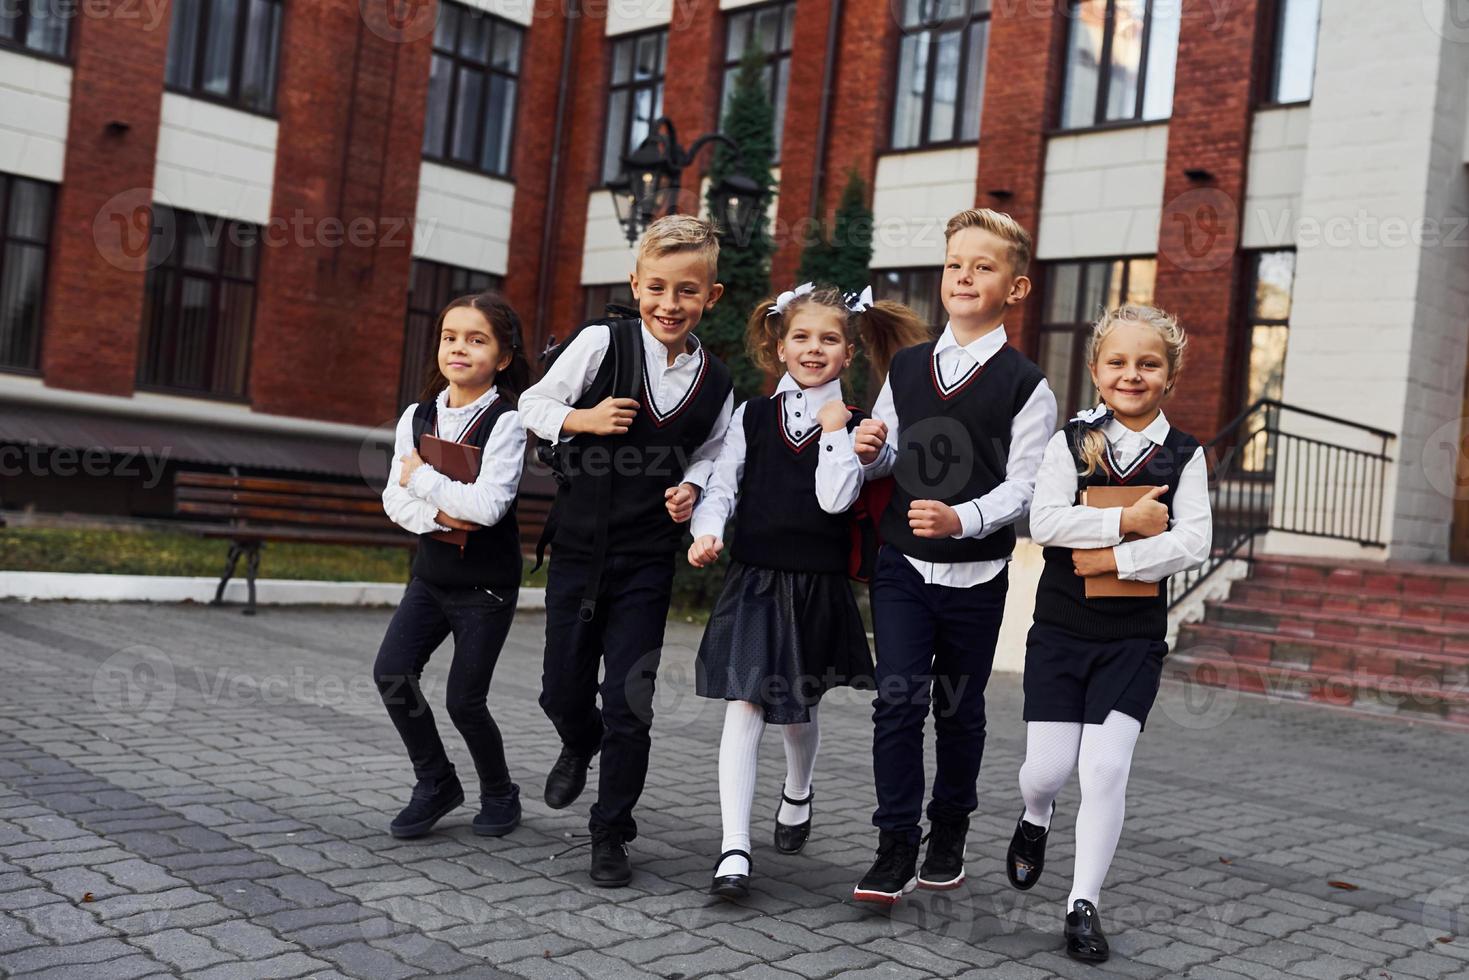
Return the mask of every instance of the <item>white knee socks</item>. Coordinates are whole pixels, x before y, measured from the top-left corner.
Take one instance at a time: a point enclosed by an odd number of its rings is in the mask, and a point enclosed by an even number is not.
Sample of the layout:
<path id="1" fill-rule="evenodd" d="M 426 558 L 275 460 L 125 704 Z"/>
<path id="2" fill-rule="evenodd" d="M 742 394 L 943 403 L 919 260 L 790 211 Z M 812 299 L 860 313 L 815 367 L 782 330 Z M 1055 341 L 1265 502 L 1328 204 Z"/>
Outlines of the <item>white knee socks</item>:
<path id="1" fill-rule="evenodd" d="M 809 710 L 810 718 L 809 723 L 782 725 L 787 764 L 787 772 L 783 789 L 784 795 L 794 799 L 803 800 L 809 797 L 815 762 L 820 742 L 820 734 L 816 716 L 817 708 L 814 704 Z M 796 806 L 782 801 L 777 818 L 778 822 L 790 825 L 797 825 L 805 822 L 810 816 L 810 804 Z"/>
<path id="2" fill-rule="evenodd" d="M 751 852 L 750 819 L 757 773 L 760 742 L 766 727 L 761 707 L 748 702 L 728 701 L 719 757 L 719 776 L 723 839 L 720 852 L 738 849 Z M 815 707 L 810 710 L 811 719 L 808 723 L 782 726 L 787 764 L 784 793 L 794 799 L 805 799 L 810 793 L 813 770 L 820 740 Z M 810 815 L 809 805 L 797 807 L 782 803 L 778 817 L 780 822 L 791 825 L 803 823 Z M 715 876 L 749 873 L 749 865 L 743 857 L 733 856 L 721 861 Z"/>

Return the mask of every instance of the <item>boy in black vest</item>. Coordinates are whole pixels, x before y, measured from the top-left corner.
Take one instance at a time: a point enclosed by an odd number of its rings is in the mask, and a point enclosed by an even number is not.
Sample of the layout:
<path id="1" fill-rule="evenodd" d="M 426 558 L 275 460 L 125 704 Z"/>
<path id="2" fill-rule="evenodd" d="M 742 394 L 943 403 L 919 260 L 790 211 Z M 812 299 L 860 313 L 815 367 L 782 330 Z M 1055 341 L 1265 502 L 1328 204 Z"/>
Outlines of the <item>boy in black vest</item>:
<path id="1" fill-rule="evenodd" d="M 870 478 L 892 473 L 895 491 L 879 526 L 884 542 L 870 589 L 877 652 L 874 755 L 879 841 L 876 862 L 853 891 L 855 899 L 890 905 L 916 886 L 938 889 L 957 888 L 964 879 L 964 850 L 985 738 L 984 696 L 1007 594 L 1007 562 L 1016 540 L 1012 524 L 1028 509 L 1044 448 L 1055 427 L 1056 401 L 1039 368 L 1006 343 L 1003 314 L 1029 294 L 1030 236 L 1010 216 L 988 210 L 966 210 L 948 221 L 941 297 L 950 321 L 937 341 L 908 348 L 896 355 L 871 417 L 860 425 L 853 445 Z M 924 795 L 923 726 L 933 704 L 937 772 L 927 813 L 931 829 L 922 870 L 917 869 Z"/>
<path id="2" fill-rule="evenodd" d="M 526 428 L 557 445 L 569 479 L 560 491 L 546 594 L 546 641 L 541 705 L 561 736 L 562 750 L 546 781 L 545 800 L 553 808 L 566 808 L 581 794 L 592 757 L 601 751 L 598 799 L 590 811 L 592 881 L 608 887 L 626 885 L 632 877 L 625 844 L 638 833 L 632 811 L 642 791 L 647 771 L 654 683 L 671 595 L 675 553 L 721 444 L 734 405 L 729 371 L 700 345 L 692 330 L 723 293 L 717 277 L 718 240 L 710 223 L 689 215 L 670 215 L 651 224 L 641 241 L 631 282 L 642 322 L 621 321 L 584 327 L 519 403 Z M 641 398 L 615 388 L 630 372 Z M 599 667 L 603 667 L 600 711 L 597 705 Z"/>

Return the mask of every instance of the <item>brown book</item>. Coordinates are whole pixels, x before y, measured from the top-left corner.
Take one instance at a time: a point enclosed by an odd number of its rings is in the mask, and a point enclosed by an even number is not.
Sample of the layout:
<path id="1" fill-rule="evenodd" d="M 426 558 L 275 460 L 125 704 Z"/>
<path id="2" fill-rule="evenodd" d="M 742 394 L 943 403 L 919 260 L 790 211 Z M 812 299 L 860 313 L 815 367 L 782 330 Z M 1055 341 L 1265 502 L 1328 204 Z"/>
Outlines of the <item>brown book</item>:
<path id="1" fill-rule="evenodd" d="M 1149 597 L 1159 595 L 1159 586 L 1157 582 L 1123 581 L 1114 572 L 1085 578 L 1085 598 L 1114 597 Z M 1100 486 L 1088 488 L 1081 493 L 1081 503 L 1086 506 L 1104 509 L 1130 506 L 1146 495 L 1154 487 L 1144 486 Z M 1135 534 L 1126 534 L 1123 541 L 1136 540 L 1142 536 Z"/>
<path id="2" fill-rule="evenodd" d="M 475 446 L 446 440 L 430 435 L 424 435 L 419 445 L 419 453 L 424 462 L 455 482 L 471 484 L 477 479 L 481 466 L 482 450 Z M 463 548 L 467 542 L 468 531 L 456 529 L 431 532 L 431 537 Z"/>

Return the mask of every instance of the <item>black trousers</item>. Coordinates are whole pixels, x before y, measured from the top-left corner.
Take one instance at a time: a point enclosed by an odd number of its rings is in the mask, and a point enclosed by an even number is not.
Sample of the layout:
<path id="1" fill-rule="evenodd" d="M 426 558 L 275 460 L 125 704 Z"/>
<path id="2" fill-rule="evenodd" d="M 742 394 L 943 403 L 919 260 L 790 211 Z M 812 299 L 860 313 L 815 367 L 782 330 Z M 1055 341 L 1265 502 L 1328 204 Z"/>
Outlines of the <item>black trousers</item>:
<path id="1" fill-rule="evenodd" d="M 990 675 L 1008 588 L 1008 568 L 988 582 L 967 589 L 927 584 L 902 554 L 888 545 L 881 549 L 870 592 L 876 644 L 876 685 L 873 750 L 877 805 L 872 821 L 879 829 L 918 839 L 925 787 L 924 728 L 931 706 L 934 719 L 936 772 L 928 815 L 930 821 L 964 819 L 977 808 L 977 784 L 986 736 L 985 690 Z"/>
<path id="2" fill-rule="evenodd" d="M 586 756 L 600 750 L 598 798 L 590 809 L 590 830 L 614 834 L 625 841 L 635 839 L 637 830 L 633 812 L 646 781 L 656 675 L 660 663 L 674 570 L 673 556 L 609 555 L 606 559 L 593 617 L 586 623 L 578 616 L 591 569 L 587 557 L 561 552 L 552 554 L 546 592 L 546 642 L 540 703 L 567 748 Z M 598 683 L 599 666 L 604 675 Z"/>
<path id="3" fill-rule="evenodd" d="M 454 653 L 447 680 L 444 705 L 468 747 L 484 793 L 498 795 L 508 792 L 511 784 L 501 734 L 488 709 L 487 697 L 492 675 L 514 615 L 519 589 L 441 588 L 416 577 L 411 580 L 385 634 L 374 667 L 374 677 L 385 706 L 404 743 L 418 780 L 437 780 L 456 772 L 446 753 L 431 710 L 420 687 L 420 676 L 430 657 L 447 636 L 454 635 Z"/>

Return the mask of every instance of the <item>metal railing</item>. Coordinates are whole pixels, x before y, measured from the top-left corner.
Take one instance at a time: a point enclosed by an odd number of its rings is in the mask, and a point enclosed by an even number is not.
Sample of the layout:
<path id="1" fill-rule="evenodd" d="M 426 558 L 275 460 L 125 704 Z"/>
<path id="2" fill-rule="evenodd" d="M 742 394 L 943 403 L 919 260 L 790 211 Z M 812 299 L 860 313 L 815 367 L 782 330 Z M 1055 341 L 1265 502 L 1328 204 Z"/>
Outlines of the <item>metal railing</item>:
<path id="1" fill-rule="evenodd" d="M 1383 547 L 1382 514 L 1392 432 L 1269 399 L 1260 399 L 1231 421 L 1205 447 L 1211 468 L 1210 493 L 1213 517 L 1213 538 L 1210 558 L 1199 568 L 1169 577 L 1169 606 L 1174 606 L 1201 585 L 1214 571 L 1233 560 L 1253 561 L 1256 537 L 1271 530 L 1348 541 L 1371 547 Z M 1291 416 L 1291 429 L 1282 425 L 1282 415 Z"/>

